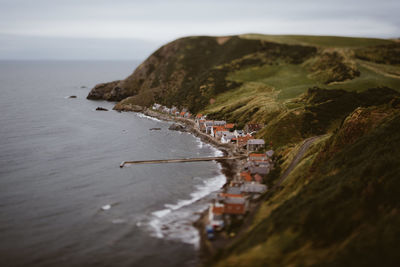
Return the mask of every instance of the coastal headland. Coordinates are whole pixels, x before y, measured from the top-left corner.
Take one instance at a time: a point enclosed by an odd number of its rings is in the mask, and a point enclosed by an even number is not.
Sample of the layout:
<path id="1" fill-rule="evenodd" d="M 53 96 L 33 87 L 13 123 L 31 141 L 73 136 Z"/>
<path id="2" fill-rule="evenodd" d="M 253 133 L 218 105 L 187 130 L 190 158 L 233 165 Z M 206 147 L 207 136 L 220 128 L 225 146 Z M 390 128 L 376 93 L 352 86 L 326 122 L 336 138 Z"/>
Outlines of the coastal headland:
<path id="1" fill-rule="evenodd" d="M 164 120 L 174 120 L 185 125 L 186 130 L 223 151 L 225 156 L 247 155 L 247 160 L 224 161 L 223 170 L 228 179 L 227 184 L 198 223 L 202 236 L 202 249 L 205 265 L 221 266 L 399 266 L 400 260 L 397 251 L 400 217 L 400 133 L 400 44 L 397 40 L 322 36 L 284 36 L 248 34 L 244 35 L 216 37 L 202 36 L 181 38 L 163 46 L 152 54 L 127 79 L 96 85 L 88 95 L 88 99 L 103 99 L 117 102 L 114 110 L 139 112 Z"/>

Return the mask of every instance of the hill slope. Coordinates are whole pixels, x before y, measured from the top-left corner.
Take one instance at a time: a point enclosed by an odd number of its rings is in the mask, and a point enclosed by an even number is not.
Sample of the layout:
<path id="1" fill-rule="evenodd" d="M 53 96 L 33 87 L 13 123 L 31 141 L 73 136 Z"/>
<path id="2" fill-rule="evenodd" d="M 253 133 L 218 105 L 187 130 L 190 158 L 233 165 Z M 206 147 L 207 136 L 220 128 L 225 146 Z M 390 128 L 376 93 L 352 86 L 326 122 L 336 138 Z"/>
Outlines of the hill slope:
<path id="1" fill-rule="evenodd" d="M 289 165 L 304 139 L 314 136 L 321 136 L 309 149 L 277 191 L 272 191 L 261 205 L 245 235 L 241 235 L 208 262 L 218 266 L 400 266 L 400 258 L 397 254 L 400 219 L 400 91 L 400 43 L 392 40 L 320 36 L 276 36 L 252 34 L 248 35 L 221 37 L 189 37 L 176 40 L 160 48 L 147 59 L 127 79 L 98 85 L 88 95 L 88 99 L 104 99 L 118 102 L 114 109 L 130 111 L 132 105 L 148 106 L 155 102 L 169 106 L 187 107 L 192 113 L 201 112 L 212 119 L 223 119 L 236 123 L 239 128 L 249 121 L 263 122 L 265 126 L 257 135 L 273 145 L 279 160 L 267 183 L 272 185 Z"/>
<path id="2" fill-rule="evenodd" d="M 386 105 L 367 108 L 359 108 L 346 118 L 336 133 L 324 137 L 319 143 L 314 145 L 301 162 L 285 181 L 282 188 L 263 204 L 247 234 L 220 253 L 215 260 L 218 266 L 399 266 L 400 258 L 397 254 L 400 217 L 400 139 L 400 111 L 397 98 L 397 107 Z"/>
<path id="3" fill-rule="evenodd" d="M 251 34 L 238 36 L 214 37 L 203 36 L 182 38 L 165 45 L 156 51 L 137 68 L 134 73 L 124 80 L 98 85 L 88 95 L 88 99 L 103 99 L 120 102 L 114 108 L 120 110 L 131 110 L 130 105 L 148 106 L 155 102 L 170 106 L 186 107 L 193 113 L 200 112 L 208 114 L 210 118 L 226 119 L 238 123 L 240 127 L 251 120 L 265 123 L 267 129 L 270 122 L 276 123 L 278 117 L 292 124 L 293 114 L 298 114 L 304 118 L 305 104 L 301 97 L 309 88 L 340 89 L 347 91 L 361 92 L 371 88 L 387 87 L 396 90 L 400 89 L 400 43 L 391 40 L 360 38 L 319 36 L 280 36 Z M 289 136 L 286 140 L 266 140 L 280 144 L 291 140 L 295 142 L 310 135 L 304 133 Z M 267 139 L 272 137 L 265 132 L 260 137 Z"/>

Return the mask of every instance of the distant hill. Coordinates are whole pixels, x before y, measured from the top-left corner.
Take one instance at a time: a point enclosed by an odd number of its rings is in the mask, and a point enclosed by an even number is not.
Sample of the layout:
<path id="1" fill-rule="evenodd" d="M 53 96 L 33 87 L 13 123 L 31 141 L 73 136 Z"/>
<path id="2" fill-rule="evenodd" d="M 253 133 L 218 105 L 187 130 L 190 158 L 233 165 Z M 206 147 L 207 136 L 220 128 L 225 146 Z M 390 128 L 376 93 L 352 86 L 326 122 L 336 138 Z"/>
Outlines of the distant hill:
<path id="1" fill-rule="evenodd" d="M 256 134 L 277 151 L 276 169 L 267 179 L 271 185 L 288 166 L 304 140 L 309 137 L 320 136 L 278 190 L 263 202 L 245 234 L 237 238 L 211 258 L 209 263 L 219 266 L 400 266 L 400 257 L 397 252 L 400 220 L 400 44 L 397 40 L 322 36 L 268 35 L 248 34 L 238 36 L 212 37 L 189 37 L 176 40 L 160 48 L 147 59 L 127 79 L 98 85 L 89 93 L 88 98 L 118 101 L 114 109 L 129 110 L 130 104 L 148 106 L 155 102 L 169 106 L 187 107 L 192 113 L 202 112 L 212 119 L 223 119 L 236 123 L 240 129 L 248 122 L 261 122 L 266 126 Z"/>
<path id="2" fill-rule="evenodd" d="M 114 108 L 122 110 L 129 104 L 148 106 L 155 102 L 170 106 L 186 107 L 193 113 L 200 112 L 208 114 L 210 118 L 226 119 L 237 123 L 241 126 L 250 121 L 263 122 L 266 126 L 275 124 L 279 116 L 293 122 L 292 114 L 298 114 L 297 118 L 309 117 L 308 111 L 303 100 L 309 88 L 340 89 L 349 92 L 361 92 L 371 88 L 387 87 L 396 90 L 400 90 L 400 43 L 393 40 L 383 39 L 319 36 L 273 35 L 246 34 L 238 36 L 212 37 L 201 36 L 178 39 L 161 47 L 148 58 L 125 80 L 98 85 L 87 96 L 91 99 L 103 99 L 120 102 Z M 315 133 L 304 131 L 285 140 L 274 140 L 273 136 L 263 131 L 262 137 L 279 144 L 296 141 Z M 332 128 L 343 118 L 323 122 L 325 131 Z"/>

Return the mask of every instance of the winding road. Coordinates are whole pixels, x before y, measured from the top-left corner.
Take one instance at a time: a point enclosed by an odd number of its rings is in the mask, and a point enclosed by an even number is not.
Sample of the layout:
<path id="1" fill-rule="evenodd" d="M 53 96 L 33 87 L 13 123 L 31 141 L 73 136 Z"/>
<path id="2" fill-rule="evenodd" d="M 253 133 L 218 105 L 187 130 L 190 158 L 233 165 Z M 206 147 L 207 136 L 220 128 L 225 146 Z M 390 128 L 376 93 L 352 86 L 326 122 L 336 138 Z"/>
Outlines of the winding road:
<path id="1" fill-rule="evenodd" d="M 319 136 L 315 136 L 305 140 L 297 153 L 292 161 L 289 166 L 281 176 L 277 183 L 274 185 L 274 189 L 276 187 L 279 187 L 281 184 L 287 177 L 297 165 L 300 160 L 313 142 L 319 138 L 321 137 Z"/>

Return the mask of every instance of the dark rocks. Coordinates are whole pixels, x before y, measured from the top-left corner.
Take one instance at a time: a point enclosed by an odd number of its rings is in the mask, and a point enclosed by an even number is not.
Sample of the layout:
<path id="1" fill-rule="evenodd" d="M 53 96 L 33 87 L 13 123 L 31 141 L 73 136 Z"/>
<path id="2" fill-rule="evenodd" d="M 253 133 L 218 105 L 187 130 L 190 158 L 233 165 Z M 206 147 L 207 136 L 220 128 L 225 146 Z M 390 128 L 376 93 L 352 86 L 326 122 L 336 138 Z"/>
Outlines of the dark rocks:
<path id="1" fill-rule="evenodd" d="M 123 111 L 138 112 L 142 112 L 146 109 L 142 106 L 136 105 L 129 102 L 129 98 L 128 98 L 116 104 L 113 109 L 117 111 Z"/>
<path id="2" fill-rule="evenodd" d="M 101 107 L 97 107 L 96 110 L 99 111 L 108 111 L 108 109 Z"/>
<path id="3" fill-rule="evenodd" d="M 177 131 L 186 132 L 186 126 L 178 123 L 173 123 L 169 128 L 169 130 Z"/>
<path id="4" fill-rule="evenodd" d="M 151 128 L 148 130 L 152 131 L 157 130 L 161 130 L 161 128 Z"/>
<path id="5" fill-rule="evenodd" d="M 111 98 L 111 93 L 115 86 L 116 87 L 119 83 L 121 81 L 115 81 L 107 83 L 102 83 L 95 86 L 90 92 L 87 97 L 87 99 L 96 100 L 101 100 L 99 99 L 108 100 L 114 101 L 115 100 Z"/>
<path id="6" fill-rule="evenodd" d="M 82 89 L 88 88 L 87 87 L 83 85 L 84 86 L 79 87 Z"/>
<path id="7" fill-rule="evenodd" d="M 77 98 L 77 96 L 73 95 L 72 95 L 67 98 Z"/>

